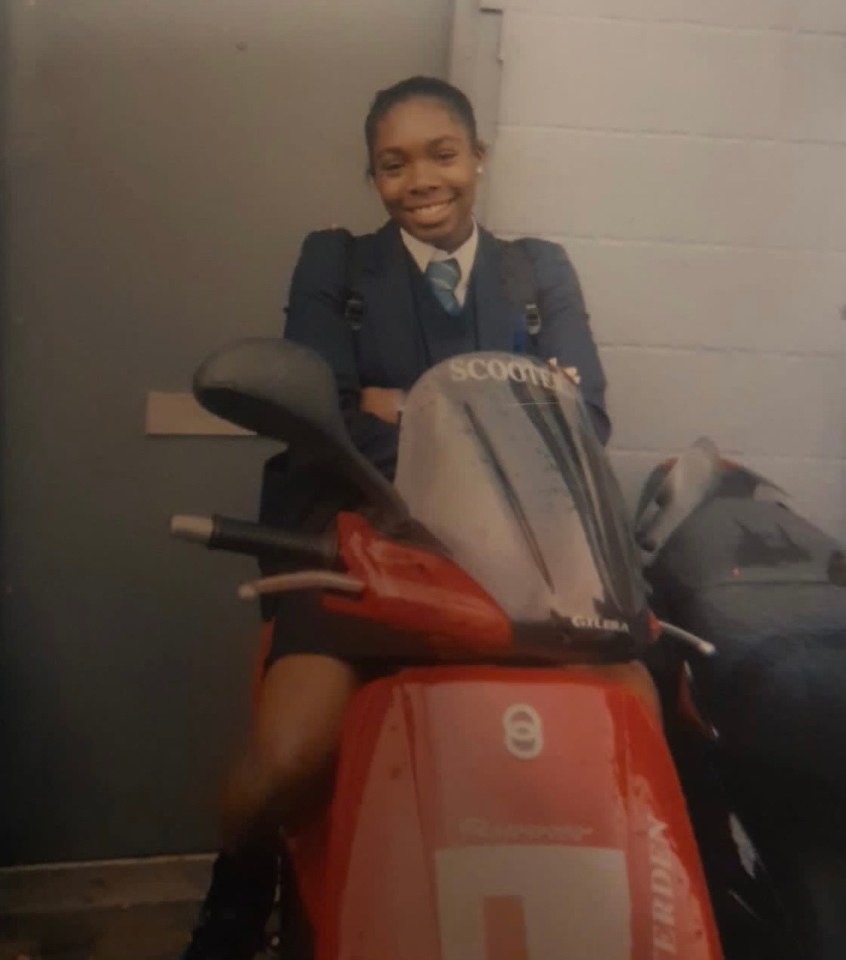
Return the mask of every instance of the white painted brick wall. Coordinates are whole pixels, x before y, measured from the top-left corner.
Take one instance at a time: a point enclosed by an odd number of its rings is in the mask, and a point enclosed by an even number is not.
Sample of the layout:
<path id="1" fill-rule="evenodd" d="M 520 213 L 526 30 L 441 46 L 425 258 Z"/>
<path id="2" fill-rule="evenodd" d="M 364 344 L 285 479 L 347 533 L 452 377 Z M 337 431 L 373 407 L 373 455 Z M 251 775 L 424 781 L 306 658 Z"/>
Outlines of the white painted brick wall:
<path id="1" fill-rule="evenodd" d="M 497 136 L 486 222 L 495 229 L 636 240 L 645 239 L 846 252 L 846 149 L 841 145 L 805 144 L 770 141 L 556 129 L 503 124 Z"/>
<path id="2" fill-rule="evenodd" d="M 792 491 L 800 509 L 831 531 L 846 536 L 846 123 L 846 1 L 832 0 L 482 0 L 480 8 L 501 10 L 501 80 L 484 220 L 503 237 L 534 233 L 565 244 L 581 277 L 609 378 L 614 460 L 632 502 L 648 469 L 706 433 L 724 450 Z"/>
<path id="3" fill-rule="evenodd" d="M 842 375 L 841 357 L 693 349 L 624 347 L 605 347 L 603 357 L 610 385 L 609 394 L 615 417 L 615 447 L 631 450 L 678 450 L 705 431 L 724 449 L 751 455 L 811 458 L 843 458 L 842 412 L 828 400 L 839 392 Z"/>
<path id="4" fill-rule="evenodd" d="M 837 305 L 846 303 L 846 254 L 668 242 L 561 238 L 578 268 L 583 287 L 588 291 L 598 339 L 607 345 L 697 347 L 711 349 L 833 354 L 841 350 L 846 332 Z"/>
<path id="5" fill-rule="evenodd" d="M 500 119 L 502 123 L 621 131 L 686 133 L 732 137 L 846 142 L 846 109 L 844 99 L 846 37 L 770 30 L 754 31 L 704 28 L 691 24 L 583 19 L 517 12 L 504 18 L 501 46 L 505 74 Z M 539 67 L 544 75 L 543 85 L 537 86 Z"/>

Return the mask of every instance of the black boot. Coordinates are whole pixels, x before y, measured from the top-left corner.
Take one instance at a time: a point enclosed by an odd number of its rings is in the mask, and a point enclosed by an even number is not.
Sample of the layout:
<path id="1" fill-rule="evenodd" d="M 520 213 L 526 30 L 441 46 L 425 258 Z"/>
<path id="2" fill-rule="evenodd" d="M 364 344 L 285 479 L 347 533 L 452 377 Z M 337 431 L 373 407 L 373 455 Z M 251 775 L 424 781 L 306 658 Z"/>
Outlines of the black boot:
<path id="1" fill-rule="evenodd" d="M 276 948 L 272 955 L 280 960 L 313 960 L 313 942 L 311 928 L 305 906 L 300 896 L 293 861 L 287 849 L 283 848 L 279 858 L 279 871 L 278 934 L 276 940 Z"/>
<path id="2" fill-rule="evenodd" d="M 273 853 L 249 860 L 242 860 L 221 852 L 214 864 L 211 884 L 189 943 L 180 960 L 251 960 L 263 948 L 265 927 L 274 902 L 277 878 L 277 859 Z"/>

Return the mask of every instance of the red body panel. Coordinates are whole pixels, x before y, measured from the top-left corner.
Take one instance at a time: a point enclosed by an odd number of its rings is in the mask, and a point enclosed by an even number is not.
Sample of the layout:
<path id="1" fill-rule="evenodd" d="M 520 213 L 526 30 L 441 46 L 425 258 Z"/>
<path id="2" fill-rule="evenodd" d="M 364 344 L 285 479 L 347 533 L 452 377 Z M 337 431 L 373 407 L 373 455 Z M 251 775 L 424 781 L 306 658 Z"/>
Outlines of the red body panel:
<path id="1" fill-rule="evenodd" d="M 345 571 L 367 584 L 363 595 L 355 598 L 337 594 L 325 594 L 322 603 L 328 609 L 423 637 L 439 658 L 494 657 L 507 653 L 511 645 L 512 630 L 507 616 L 480 586 L 449 559 L 415 547 L 394 542 L 381 536 L 360 515 L 342 512 L 337 519 L 338 549 Z"/>
<path id="2" fill-rule="evenodd" d="M 317 960 L 661 960 L 715 960 L 721 956 L 702 871 L 677 778 L 660 729 L 636 695 L 593 671 L 465 668 L 414 669 L 370 684 L 358 695 L 349 712 L 334 803 L 325 884 L 315 922 L 319 931 Z"/>

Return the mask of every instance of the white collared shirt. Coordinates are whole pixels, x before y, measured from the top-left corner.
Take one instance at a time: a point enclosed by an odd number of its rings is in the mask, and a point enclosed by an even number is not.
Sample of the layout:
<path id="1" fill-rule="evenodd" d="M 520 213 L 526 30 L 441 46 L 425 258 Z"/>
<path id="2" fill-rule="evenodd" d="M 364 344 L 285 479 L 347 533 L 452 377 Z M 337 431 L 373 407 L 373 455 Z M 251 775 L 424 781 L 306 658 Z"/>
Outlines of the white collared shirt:
<path id="1" fill-rule="evenodd" d="M 475 259 L 478 243 L 478 229 L 474 219 L 471 235 L 458 249 L 450 253 L 444 251 L 414 237 L 402 228 L 400 230 L 404 244 L 423 274 L 432 260 L 440 260 L 455 259 L 460 269 L 460 278 L 454 292 L 457 301 L 463 306 L 466 298 L 470 277 Z"/>

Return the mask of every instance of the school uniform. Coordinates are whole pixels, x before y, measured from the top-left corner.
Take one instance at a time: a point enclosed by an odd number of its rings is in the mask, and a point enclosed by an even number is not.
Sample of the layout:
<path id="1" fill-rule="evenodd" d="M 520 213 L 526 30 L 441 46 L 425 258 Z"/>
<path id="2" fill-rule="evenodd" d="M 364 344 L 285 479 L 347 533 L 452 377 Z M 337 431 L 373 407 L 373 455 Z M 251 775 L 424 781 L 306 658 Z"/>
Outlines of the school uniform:
<path id="1" fill-rule="evenodd" d="M 355 443 L 391 477 L 398 429 L 357 410 L 359 389 L 370 386 L 408 390 L 430 366 L 457 354 L 478 350 L 519 351 L 527 349 L 523 305 L 510 301 L 505 291 L 498 244 L 492 234 L 477 226 L 476 247 L 461 313 L 452 317 L 439 303 L 396 224 L 389 222 L 375 233 L 358 238 L 360 271 L 355 285 L 365 305 L 361 331 L 355 335 L 345 320 L 347 247 L 343 231 L 320 231 L 307 236 L 292 280 L 285 336 L 313 348 L 325 358 L 337 376 L 342 408 Z M 523 247 L 532 263 L 542 320 L 536 352 L 541 359 L 557 358 L 561 366 L 578 368 L 582 393 L 601 441 L 606 442 L 611 430 L 605 407 L 605 380 L 590 328 L 578 279 L 562 247 L 547 241 L 530 239 Z"/>
<path id="2" fill-rule="evenodd" d="M 426 370 L 451 356 L 476 351 L 530 352 L 545 360 L 555 357 L 561 367 L 577 368 L 583 398 L 601 442 L 607 442 L 611 427 L 605 408 L 605 380 L 575 271 L 561 246 L 541 239 L 523 240 L 522 247 L 531 265 L 542 323 L 534 343 L 527 334 L 524 307 L 507 296 L 499 241 L 478 224 L 464 246 L 448 255 L 408 235 L 391 220 L 377 232 L 355 238 L 355 294 L 364 306 L 359 329 L 355 331 L 345 315 L 350 293 L 349 234 L 339 230 L 319 231 L 306 236 L 291 283 L 285 337 L 316 350 L 335 373 L 342 412 L 355 445 L 391 480 L 396 466 L 398 428 L 358 409 L 361 388 L 378 387 L 408 391 Z M 314 467 L 307 455 L 295 450 L 269 463 L 262 498 L 262 520 L 284 526 L 315 530 L 324 528 L 338 510 L 355 507 L 354 495 L 326 471 Z M 277 608 L 278 634 L 270 660 L 287 651 L 315 649 L 314 625 L 295 598 L 282 598 Z M 455 259 L 462 273 L 454 293 L 461 309 L 449 313 L 435 294 L 424 271 L 430 259 Z"/>

